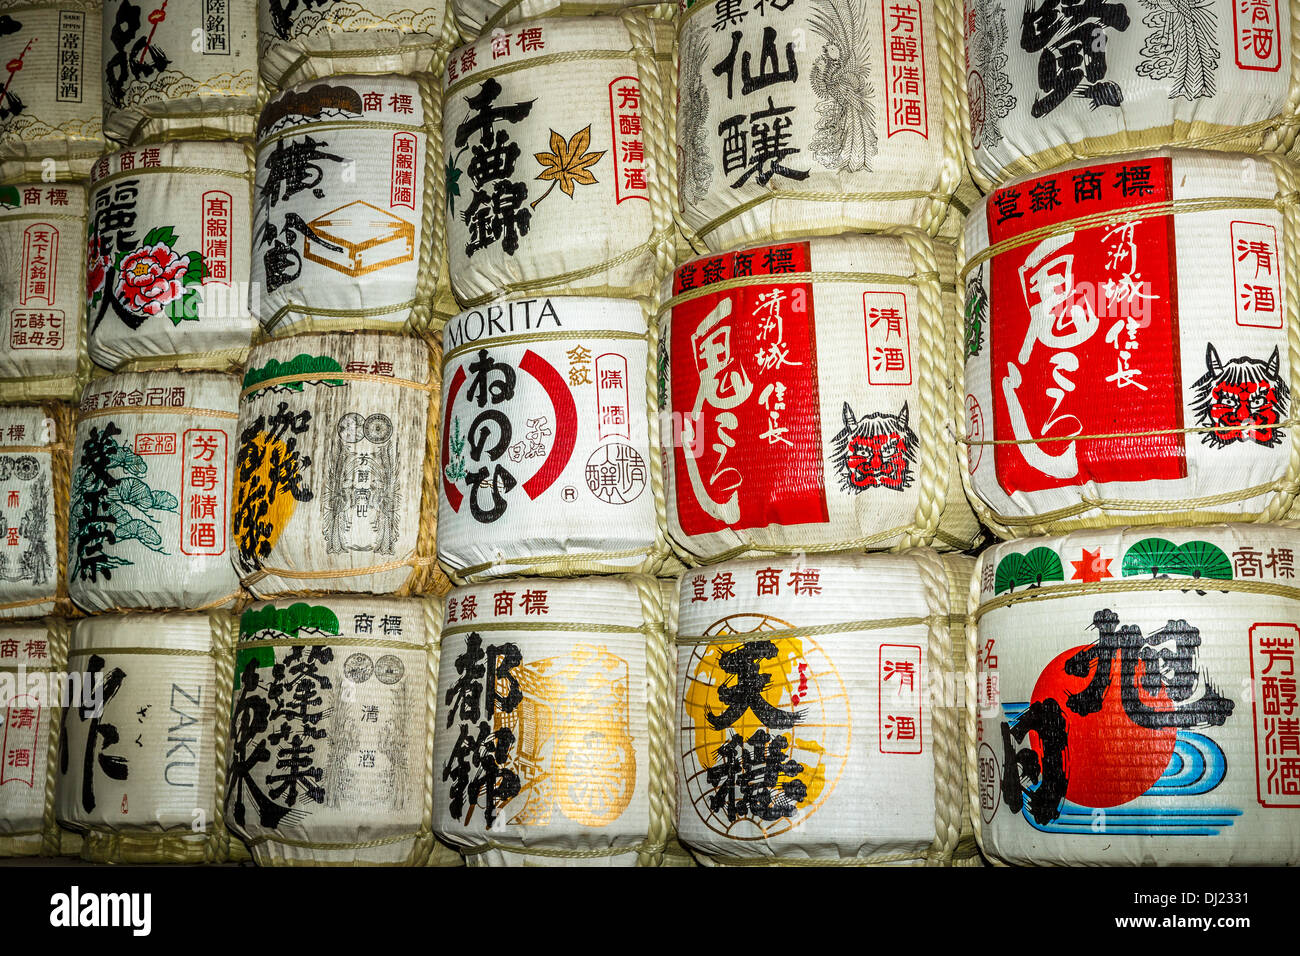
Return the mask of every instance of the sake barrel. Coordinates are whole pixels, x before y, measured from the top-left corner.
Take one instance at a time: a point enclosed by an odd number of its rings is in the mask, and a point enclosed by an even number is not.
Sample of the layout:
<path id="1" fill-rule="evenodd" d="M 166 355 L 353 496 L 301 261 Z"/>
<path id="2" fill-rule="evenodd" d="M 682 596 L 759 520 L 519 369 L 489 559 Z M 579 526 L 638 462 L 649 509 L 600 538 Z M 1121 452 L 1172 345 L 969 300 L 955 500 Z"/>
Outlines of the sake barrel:
<path id="1" fill-rule="evenodd" d="M 956 352 L 956 302 L 941 286 L 936 248 L 921 233 L 911 230 L 890 236 L 841 236 L 754 247 L 690 261 L 676 270 L 659 319 L 661 442 L 669 452 L 666 485 L 668 532 L 680 547 L 701 560 L 719 560 L 752 552 L 908 547 L 923 544 L 964 549 L 981 535 L 959 486 L 958 462 L 945 433 L 957 413 L 955 391 L 943 368 L 943 356 Z"/>
<path id="2" fill-rule="evenodd" d="M 1300 101 L 1300 68 L 1291 55 L 1300 25 L 1289 15 L 1287 4 L 1209 0 L 1193 4 L 1135 4 L 1109 0 L 1091 6 L 1050 3 L 1024 6 L 1000 0 L 965 0 L 965 95 L 961 102 L 971 170 L 985 190 L 1014 177 L 1046 170 L 1076 158 L 1095 158 L 1168 145 L 1249 152 L 1288 148 L 1294 137 L 1297 105 Z"/>
<path id="3" fill-rule="evenodd" d="M 278 336 L 306 330 L 374 328 L 408 329 L 426 326 L 437 273 L 435 230 L 444 179 L 437 153 L 438 105 L 431 78 L 383 77 L 338 77 L 296 85 L 271 99 L 259 118 L 251 277 L 259 292 L 252 309 L 268 333 Z"/>
<path id="4" fill-rule="evenodd" d="M 134 863 L 185 863 L 222 862 L 231 855 L 231 841 L 223 819 L 234 650 L 232 614 L 220 611 L 207 614 L 135 614 L 95 616 L 78 622 L 72 635 L 68 671 L 91 689 L 95 705 L 66 709 L 56 795 L 58 823 L 83 832 L 82 858 L 97 862 Z"/>
<path id="5" fill-rule="evenodd" d="M 567 579 L 519 579 L 455 589 L 447 596 L 438 681 L 439 692 L 434 747 L 434 830 L 440 838 L 463 852 L 469 865 L 661 865 L 673 839 L 671 758 L 673 665 L 665 634 L 659 586 L 653 577 L 631 576 Z"/>
<path id="6" fill-rule="evenodd" d="M 452 5 L 455 22 L 462 37 L 481 37 L 496 34 L 504 35 L 508 32 L 505 28 L 522 20 L 557 14 L 569 16 L 580 15 L 612 15 L 637 5 L 627 0 L 453 0 Z M 653 14 L 665 20 L 672 18 L 673 4 L 663 3 L 656 7 L 652 5 Z"/>
<path id="7" fill-rule="evenodd" d="M 90 371 L 83 320 L 83 259 L 80 246 L 86 223 L 86 193 L 82 186 L 64 183 L 47 185 L 35 183 L 0 187 L 0 270 L 8 279 L 0 289 L 4 333 L 0 333 L 0 399 L 11 401 L 76 398 Z"/>
<path id="8" fill-rule="evenodd" d="M 269 341 L 253 348 L 245 374 L 239 406 L 239 467 L 233 523 L 236 546 L 234 559 L 246 587 L 261 599 L 304 590 L 419 594 L 446 584 L 436 566 L 434 540 L 437 512 L 436 428 L 439 391 L 435 358 L 422 340 L 378 333 L 332 333 Z"/>
<path id="9" fill-rule="evenodd" d="M 0 748 L 0 857 L 53 856 L 61 852 L 62 833 L 55 819 L 55 785 L 59 754 L 59 737 L 64 705 L 76 709 L 84 702 L 65 693 L 70 687 L 65 678 L 69 631 L 66 621 L 50 620 L 0 625 L 0 720 L 4 720 Z"/>
<path id="10" fill-rule="evenodd" d="M 1300 474 L 1290 407 L 1296 369 L 1294 334 L 1284 316 L 1295 313 L 1295 178 L 1286 162 L 1225 154 L 1169 150 L 1071 166 L 995 190 L 970 216 L 965 231 L 965 412 L 966 478 L 980 519 L 1002 537 L 1040 534 L 1105 523 L 1197 523 L 1278 518 L 1292 502 Z"/>
<path id="11" fill-rule="evenodd" d="M 586 571 L 655 570 L 669 551 L 658 515 L 663 498 L 657 422 L 645 316 L 638 301 L 577 297 L 508 300 L 466 311 L 448 323 L 443 332 L 443 393 L 438 554 L 450 573 L 468 580 L 514 573 L 571 574 Z"/>
<path id="12" fill-rule="evenodd" d="M 472 308 L 500 298 L 534 294 L 645 295 L 652 293 L 655 269 L 669 269 L 673 229 L 669 183 L 672 136 L 664 108 L 671 78 L 671 27 L 638 12 L 619 18 L 565 18 L 530 21 L 452 52 L 444 78 L 443 142 L 447 165 L 448 247 L 452 288 L 463 307 Z"/>
<path id="13" fill-rule="evenodd" d="M 239 595 L 239 580 L 231 564 L 233 549 L 230 539 L 231 499 L 236 453 L 233 444 L 239 383 L 235 376 L 212 372 L 122 373 L 94 380 L 85 390 L 77 420 L 71 482 L 67 570 L 68 589 L 72 600 L 87 611 L 146 609 L 202 610 L 230 605 Z"/>
<path id="14" fill-rule="evenodd" d="M 122 150 L 99 159 L 91 179 L 86 296 L 90 356 L 105 368 L 202 367 L 225 369 L 245 359 L 255 324 L 248 307 L 252 173 L 249 153 L 236 143 L 185 142 Z"/>
<path id="15" fill-rule="evenodd" d="M 4 495 L 0 508 L 0 618 L 35 618 L 57 613 L 63 616 L 71 612 L 65 577 L 73 409 L 69 406 L 49 402 L 45 405 L 0 406 L 0 490 Z"/>
<path id="16" fill-rule="evenodd" d="M 911 0 L 885 5 L 859 0 L 811 0 L 754 7 L 723 0 L 682 4 L 679 17 L 678 146 L 678 194 L 682 218 L 717 253 L 741 244 L 904 224 L 935 234 L 963 174 L 955 56 L 957 14 L 955 0 Z"/>
<path id="17" fill-rule="evenodd" d="M 369 0 L 365 3 L 293 4 L 272 0 L 259 0 L 259 36 L 261 77 L 273 87 L 286 87 L 303 80 L 343 73 L 387 73 L 408 74 L 438 68 L 438 61 L 455 41 L 455 28 L 444 0 Z"/>
<path id="18" fill-rule="evenodd" d="M 1295 657 L 1300 651 L 1300 592 L 1295 585 L 1293 562 L 1300 534 L 1271 524 L 1078 530 L 1066 536 L 1001 543 L 980 555 L 966 655 L 978 693 L 968 697 L 968 787 L 985 854 L 1002 862 L 1044 865 L 1294 865 L 1300 857 L 1300 744 L 1295 735 Z"/>
<path id="19" fill-rule="evenodd" d="M 105 134 L 127 146 L 175 138 L 243 138 L 253 132 L 258 92 L 256 0 L 209 0 L 170 4 L 156 0 L 104 0 L 102 12 L 102 90 Z"/>
<path id="20" fill-rule="evenodd" d="M 964 803 L 958 715 L 952 697 L 949 585 L 943 563 L 934 551 L 916 550 L 900 555 L 825 555 L 740 561 L 685 572 L 681 579 L 677 663 L 677 816 L 680 839 L 708 864 L 802 864 L 948 863 L 957 842 Z"/>
<path id="21" fill-rule="evenodd" d="M 258 865 L 424 864 L 431 857 L 440 864 L 459 864 L 459 857 L 433 839 L 431 756 L 436 688 L 438 600 L 363 597 L 297 599 L 251 606 L 241 615 L 234 664 L 234 687 L 226 809 L 227 825 L 245 841 Z"/>
<path id="22" fill-rule="evenodd" d="M 98 76 L 101 0 L 0 0 L 0 57 L 5 73 L 0 85 L 0 182 L 52 181 L 51 174 L 59 180 L 83 178 L 105 146 L 102 128 L 102 101 Z"/>

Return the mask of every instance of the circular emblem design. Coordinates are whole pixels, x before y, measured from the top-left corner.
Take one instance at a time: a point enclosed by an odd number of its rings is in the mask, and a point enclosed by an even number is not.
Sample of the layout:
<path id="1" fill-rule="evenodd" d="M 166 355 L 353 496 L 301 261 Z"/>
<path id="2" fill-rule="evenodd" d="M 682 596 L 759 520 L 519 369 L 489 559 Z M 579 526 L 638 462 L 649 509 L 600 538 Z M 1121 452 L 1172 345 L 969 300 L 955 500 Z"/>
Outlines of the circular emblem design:
<path id="1" fill-rule="evenodd" d="M 364 435 L 367 440 L 373 443 L 378 444 L 388 441 L 393 432 L 393 425 L 391 420 L 388 416 L 381 413 L 375 413 L 366 418 L 364 424 Z"/>
<path id="2" fill-rule="evenodd" d="M 337 428 L 339 436 L 342 441 L 350 444 L 359 441 L 362 436 L 364 425 L 364 418 L 357 412 L 348 412 L 341 416 L 338 422 Z"/>
<path id="3" fill-rule="evenodd" d="M 21 480 L 28 481 L 33 479 L 38 475 L 40 468 L 39 464 L 36 458 L 30 455 L 22 455 L 17 458 L 14 465 L 14 472 L 16 477 Z"/>
<path id="4" fill-rule="evenodd" d="M 705 638 L 744 634 L 750 641 L 697 644 L 685 666 L 685 689 L 680 712 L 679 749 L 687 800 L 708 830 L 735 840 L 766 840 L 795 828 L 824 805 L 841 777 L 850 752 L 851 722 L 846 688 L 824 649 L 807 636 L 765 641 L 756 638 L 761 631 L 788 631 L 794 626 L 762 613 L 742 613 L 723 618 L 706 629 Z"/>
<path id="5" fill-rule="evenodd" d="M 387 685 L 396 684 L 404 677 L 404 665 L 398 657 L 390 654 L 386 654 L 378 658 L 375 664 L 375 675 L 380 682 Z"/>
<path id="6" fill-rule="evenodd" d="M 590 492 L 601 500 L 611 504 L 627 504 L 637 499 L 645 489 L 647 482 L 647 470 L 642 456 L 630 445 L 619 443 L 610 443 L 597 448 L 588 459 L 585 471 L 585 479 Z"/>
<path id="7" fill-rule="evenodd" d="M 370 657 L 363 653 L 354 653 L 347 658 L 344 663 L 344 674 L 347 679 L 356 684 L 363 683 L 370 679 L 375 669 L 374 663 Z"/>

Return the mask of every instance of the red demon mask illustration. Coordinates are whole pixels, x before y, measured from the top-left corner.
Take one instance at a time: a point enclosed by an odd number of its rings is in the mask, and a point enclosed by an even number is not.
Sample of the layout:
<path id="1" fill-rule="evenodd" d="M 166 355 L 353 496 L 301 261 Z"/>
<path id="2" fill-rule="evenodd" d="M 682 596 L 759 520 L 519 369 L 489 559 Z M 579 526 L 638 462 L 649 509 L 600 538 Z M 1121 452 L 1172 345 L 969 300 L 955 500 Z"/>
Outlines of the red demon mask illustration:
<path id="1" fill-rule="evenodd" d="M 1280 356 L 1276 346 L 1267 362 L 1243 356 L 1223 363 L 1213 345 L 1207 345 L 1206 361 L 1207 372 L 1193 384 L 1192 409 L 1200 426 L 1213 429 L 1203 433 L 1203 442 L 1215 447 L 1250 441 L 1272 447 L 1282 441 L 1283 431 L 1278 426 L 1285 416 L 1289 400 L 1289 389 L 1279 374 Z"/>
<path id="2" fill-rule="evenodd" d="M 867 414 L 858 419 L 846 402 L 843 407 L 844 428 L 832 438 L 833 461 L 839 473 L 841 486 L 844 490 L 859 493 L 866 489 L 879 487 L 901 491 L 912 484 L 913 476 L 909 466 L 914 461 L 917 438 L 908 426 L 908 407 L 905 402 L 898 414 L 882 413 Z"/>

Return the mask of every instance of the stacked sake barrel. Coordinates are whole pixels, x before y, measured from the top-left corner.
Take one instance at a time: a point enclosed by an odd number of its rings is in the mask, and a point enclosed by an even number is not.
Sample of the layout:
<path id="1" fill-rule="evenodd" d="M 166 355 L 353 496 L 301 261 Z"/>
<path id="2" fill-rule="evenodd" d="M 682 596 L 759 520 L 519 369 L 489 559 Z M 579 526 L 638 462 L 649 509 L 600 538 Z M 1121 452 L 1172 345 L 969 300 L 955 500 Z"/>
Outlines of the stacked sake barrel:
<path id="1" fill-rule="evenodd" d="M 40 838 L 16 848 L 25 853 L 77 849 L 56 827 L 82 834 L 81 855 L 101 861 L 220 861 L 232 854 L 222 810 L 232 648 L 230 612 L 242 594 L 229 554 L 238 378 L 231 373 L 247 353 L 253 326 L 247 303 L 252 218 L 252 168 L 248 142 L 257 95 L 252 1 L 186 6 L 119 1 L 62 0 L 0 6 L 0 52 L 6 64 L 0 154 L 0 258 L 9 277 L 0 295 L 5 321 L 0 360 L 5 500 L 0 609 L 16 636 L 0 652 L 47 692 L 27 695 L 36 707 L 0 702 L 24 726 L 5 758 L 32 770 L 19 783 L 31 792 L 35 773 L 43 773 Z M 45 741 L 57 729 L 64 743 L 46 760 Z"/>
<path id="2" fill-rule="evenodd" d="M 1300 478 L 1300 446 L 1290 405 L 1299 372 L 1296 169 L 1283 155 L 1295 138 L 1300 87 L 1294 55 L 1297 26 L 1283 8 L 1218 2 L 1149 11 L 1138 21 L 1121 3 L 1098 6 L 1085 27 L 1106 41 L 1082 46 L 1080 69 L 1067 66 L 1075 15 L 1048 5 L 1023 11 L 981 0 L 966 7 L 966 147 L 972 175 L 988 195 L 971 209 L 963 234 L 964 348 L 964 410 L 958 426 L 969 498 L 983 523 L 1005 541 L 981 554 L 970 592 L 965 736 L 971 823 L 988 858 L 1018 864 L 1296 863 L 1297 786 L 1289 775 L 1298 745 L 1284 734 L 1293 713 L 1291 661 L 1298 618 L 1291 563 L 1297 541 L 1290 525 Z"/>
<path id="3" fill-rule="evenodd" d="M 262 102 L 252 126 L 254 171 L 249 305 L 260 334 L 242 367 L 236 402 L 239 442 L 231 515 L 233 567 L 248 594 L 233 637 L 233 688 L 225 816 L 259 865 L 448 865 L 461 859 L 433 838 L 434 734 L 443 590 L 434 544 L 440 366 L 427 341 L 438 288 L 446 285 L 439 73 L 455 37 L 445 2 L 289 5 L 262 1 L 257 4 Z"/>
<path id="4" fill-rule="evenodd" d="M 0 93 L 0 308 L 0 482 L 4 482 L 0 530 L 0 739 L 0 857 L 79 853 L 80 839 L 62 825 L 56 806 L 61 751 L 59 743 L 65 710 L 75 718 L 93 699 L 72 694 L 65 684 L 73 608 L 67 582 L 69 492 L 73 426 L 72 405 L 92 370 L 86 341 L 82 241 L 86 233 L 87 195 L 84 179 L 104 148 L 98 68 L 100 9 L 96 2 L 35 3 L 0 2 L 0 61 L 6 65 Z"/>
<path id="5" fill-rule="evenodd" d="M 89 357 L 98 369 L 80 392 L 72 449 L 66 564 L 69 596 L 87 618 L 75 624 L 68 668 L 102 690 L 100 706 L 67 711 L 58 803 L 59 819 L 84 833 L 83 856 L 97 860 L 215 862 L 247 855 L 224 826 L 225 768 L 231 698 L 234 612 L 244 595 L 231 561 L 239 365 L 250 347 L 254 324 L 248 308 L 253 176 L 249 138 L 258 94 L 252 0 L 196 7 L 108 0 L 100 6 L 100 69 L 104 130 L 110 150 L 92 165 L 87 186 L 84 339 Z"/>
<path id="6" fill-rule="evenodd" d="M 708 864 L 947 864 L 973 850 L 962 838 L 962 749 L 957 742 L 957 645 L 965 610 L 953 605 L 952 590 L 965 594 L 970 561 L 945 553 L 972 548 L 983 534 L 966 500 L 950 435 L 961 404 L 947 365 L 960 351 L 955 251 L 945 239 L 974 191 L 964 171 L 959 125 L 956 6 L 943 1 L 873 7 L 850 0 L 740 8 L 722 1 L 682 4 L 677 17 L 676 187 L 681 238 L 673 273 L 661 281 L 655 319 L 661 442 L 664 449 L 667 534 L 687 569 L 678 580 L 677 816 L 682 842 Z M 768 771 L 755 785 L 755 760 Z"/>
<path id="7" fill-rule="evenodd" d="M 677 240 L 671 191 L 673 75 L 671 11 L 611 3 L 563 4 L 453 3 L 465 44 L 451 52 L 442 76 L 449 292 L 459 307 L 441 329 L 442 405 L 439 426 L 439 560 L 457 586 L 445 600 L 435 764 L 435 830 L 473 865 L 690 865 L 675 835 L 671 627 L 676 588 L 654 575 L 674 567 L 663 526 L 664 477 L 657 423 L 656 343 L 652 323 L 659 282 L 670 272 Z M 478 762 L 485 749 L 495 755 L 494 766 Z"/>

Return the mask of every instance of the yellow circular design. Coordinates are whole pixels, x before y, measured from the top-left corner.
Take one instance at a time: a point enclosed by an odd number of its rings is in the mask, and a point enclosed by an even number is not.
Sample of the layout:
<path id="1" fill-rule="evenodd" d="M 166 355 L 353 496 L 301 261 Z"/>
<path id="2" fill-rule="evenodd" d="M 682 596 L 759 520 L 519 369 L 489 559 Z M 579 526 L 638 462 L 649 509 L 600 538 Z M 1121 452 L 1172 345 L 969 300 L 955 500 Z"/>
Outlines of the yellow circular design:
<path id="1" fill-rule="evenodd" d="M 848 694 L 826 651 L 809 637 L 774 640 L 775 654 L 760 660 L 757 671 L 769 678 L 759 693 L 766 703 L 786 713 L 803 713 L 792 728 L 767 727 L 749 707 L 727 726 L 715 728 L 708 715 L 721 716 L 729 707 L 719 696 L 719 690 L 736 685 L 737 675 L 723 670 L 722 655 L 744 647 L 745 643 L 712 643 L 695 645 L 684 669 L 685 685 L 681 706 L 679 738 L 683 785 L 689 802 L 704 824 L 715 833 L 736 840 L 765 840 L 795 828 L 825 804 L 841 776 L 850 751 L 851 723 Z M 709 770 L 718 764 L 724 744 L 737 751 L 736 735 L 753 756 L 754 748 L 746 743 L 762 730 L 768 735 L 767 752 L 779 736 L 786 739 L 781 751 L 782 763 L 792 760 L 801 766 L 797 773 L 778 772 L 775 785 L 785 815 L 765 820 L 762 812 L 739 812 L 721 784 L 709 780 Z M 740 613 L 723 618 L 706 629 L 707 638 L 794 629 L 791 624 L 761 613 Z M 769 773 L 762 785 L 772 781 Z"/>

